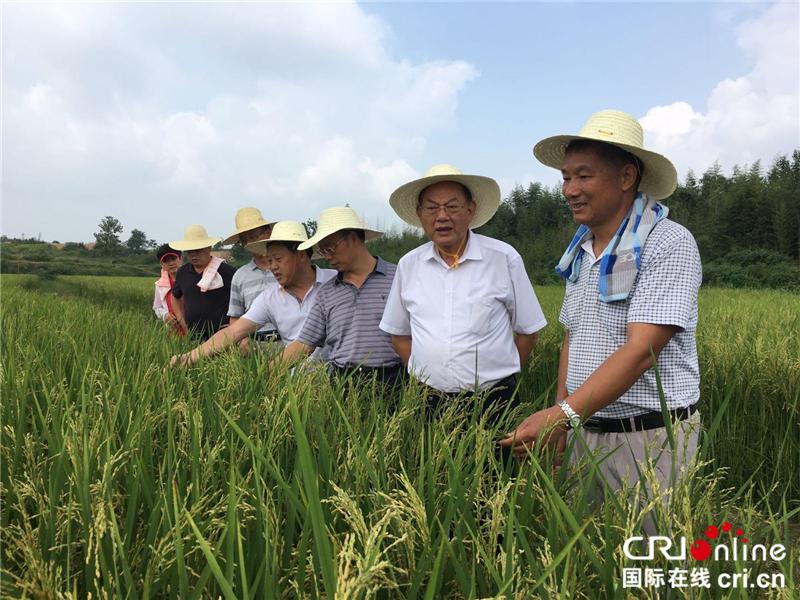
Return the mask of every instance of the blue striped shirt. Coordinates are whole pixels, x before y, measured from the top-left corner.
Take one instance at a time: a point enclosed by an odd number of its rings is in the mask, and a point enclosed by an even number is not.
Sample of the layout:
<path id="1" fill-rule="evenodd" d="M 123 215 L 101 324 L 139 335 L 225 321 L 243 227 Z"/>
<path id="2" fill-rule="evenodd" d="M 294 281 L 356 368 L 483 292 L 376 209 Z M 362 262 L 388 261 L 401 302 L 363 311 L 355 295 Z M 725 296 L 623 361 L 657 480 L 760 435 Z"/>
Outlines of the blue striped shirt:
<path id="1" fill-rule="evenodd" d="M 316 303 L 309 313 L 298 339 L 309 346 L 320 347 L 327 343 L 330 349 L 329 361 L 339 367 L 360 364 L 370 367 L 397 366 L 402 362 L 392 346 L 391 336 L 378 328 L 380 323 L 396 272 L 396 265 L 375 256 L 378 263 L 359 289 L 345 280 L 341 274 L 324 284 L 319 290 Z"/>

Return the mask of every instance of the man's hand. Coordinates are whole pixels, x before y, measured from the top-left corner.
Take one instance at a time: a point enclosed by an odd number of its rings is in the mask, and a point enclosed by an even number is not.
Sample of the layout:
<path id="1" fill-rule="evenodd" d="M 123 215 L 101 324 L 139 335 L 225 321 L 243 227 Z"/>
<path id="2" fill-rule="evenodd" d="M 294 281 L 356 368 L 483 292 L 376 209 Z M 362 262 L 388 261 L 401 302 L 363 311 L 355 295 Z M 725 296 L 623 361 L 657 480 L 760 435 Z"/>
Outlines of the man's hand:
<path id="1" fill-rule="evenodd" d="M 187 368 L 192 365 L 196 361 L 192 357 L 192 353 L 188 353 L 184 354 L 178 355 L 173 355 L 170 361 L 170 368 L 179 368 L 183 369 Z"/>
<path id="2" fill-rule="evenodd" d="M 500 442 L 501 446 L 511 447 L 515 456 L 521 458 L 526 457 L 528 448 L 533 452 L 544 450 L 556 451 L 557 455 L 562 455 L 566 445 L 566 435 L 569 428 L 568 419 L 558 406 L 554 406 L 535 413 L 524 420 L 515 431 L 511 433 L 508 437 Z"/>
<path id="3" fill-rule="evenodd" d="M 238 347 L 240 355 L 245 358 L 249 357 L 250 353 L 251 353 L 250 338 L 244 338 L 239 342 Z"/>
<path id="4" fill-rule="evenodd" d="M 173 328 L 177 327 L 179 322 L 177 318 L 174 314 L 168 312 L 164 314 L 163 319 L 167 325 Z"/>

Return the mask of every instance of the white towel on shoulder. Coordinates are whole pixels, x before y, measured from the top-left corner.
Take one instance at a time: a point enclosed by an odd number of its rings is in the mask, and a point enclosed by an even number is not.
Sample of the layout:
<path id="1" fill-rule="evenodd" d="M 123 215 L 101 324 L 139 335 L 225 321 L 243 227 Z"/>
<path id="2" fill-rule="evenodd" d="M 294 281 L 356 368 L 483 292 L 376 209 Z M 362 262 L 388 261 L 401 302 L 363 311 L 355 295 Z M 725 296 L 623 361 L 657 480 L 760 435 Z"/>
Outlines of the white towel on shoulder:
<path id="1" fill-rule="evenodd" d="M 218 274 L 218 270 L 221 264 L 225 262 L 223 259 L 217 257 L 213 257 L 209 263 L 205 268 L 201 279 L 196 285 L 204 292 L 217 289 L 224 287 L 224 283 L 222 277 Z"/>

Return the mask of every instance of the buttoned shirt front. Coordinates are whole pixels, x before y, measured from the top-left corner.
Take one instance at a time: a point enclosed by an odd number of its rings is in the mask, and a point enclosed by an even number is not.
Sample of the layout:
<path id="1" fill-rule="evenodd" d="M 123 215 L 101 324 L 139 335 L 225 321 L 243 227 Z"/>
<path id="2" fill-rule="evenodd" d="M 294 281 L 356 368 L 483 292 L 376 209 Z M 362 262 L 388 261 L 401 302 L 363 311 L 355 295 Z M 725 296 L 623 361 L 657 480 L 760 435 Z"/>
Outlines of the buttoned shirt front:
<path id="1" fill-rule="evenodd" d="M 338 271 L 316 267 L 316 281 L 307 292 L 302 300 L 292 293 L 283 289 L 280 285 L 269 286 L 257 297 L 248 311 L 241 317 L 258 324 L 269 323 L 274 323 L 281 337 L 281 341 L 287 345 L 297 340 L 308 315 L 315 303 L 318 294 L 324 283 L 336 277 Z M 313 356 L 324 360 L 327 356 L 323 348 L 317 348 Z"/>
<path id="2" fill-rule="evenodd" d="M 250 308 L 258 296 L 269 287 L 277 284 L 276 280 L 270 270 L 261 268 L 256 263 L 254 258 L 249 263 L 239 268 L 234 275 L 232 283 L 228 311 L 228 316 L 238 318 L 244 315 Z M 276 325 L 271 322 L 265 322 L 259 331 L 275 331 Z"/>
<path id="3" fill-rule="evenodd" d="M 689 230 L 666 218 L 650 232 L 642 249 L 639 272 L 626 300 L 606 303 L 599 299 L 598 285 L 600 261 L 593 253 L 593 240 L 587 240 L 582 246 L 584 253 L 578 278 L 575 282 L 567 281 L 565 297 L 559 319 L 570 332 L 566 389 L 572 395 L 605 360 L 627 341 L 627 327 L 629 323 L 645 323 L 676 326 L 680 329 L 670 340 L 659 355 L 657 365 L 667 405 L 671 409 L 689 406 L 698 400 L 700 378 L 695 338 L 698 316 L 697 297 L 702 278 L 700 256 L 694 239 Z M 601 418 L 625 418 L 661 409 L 655 371 L 650 367 L 624 395 L 594 415 Z"/>
<path id="4" fill-rule="evenodd" d="M 359 289 L 344 279 L 341 273 L 323 285 L 318 294 L 317 301 L 309 314 L 298 339 L 308 345 L 319 347 L 327 343 L 329 347 L 329 359 L 332 364 L 339 367 L 358 365 L 369 367 L 393 367 L 403 363 L 392 347 L 391 336 L 378 328 L 397 267 L 376 256 L 377 264 Z"/>
<path id="5" fill-rule="evenodd" d="M 445 264 L 432 241 L 408 253 L 399 261 L 397 274 L 380 327 L 390 334 L 412 337 L 409 372 L 438 390 L 450 393 L 466 389 L 473 390 L 477 381 L 479 390 L 490 387 L 505 378 L 520 371 L 520 361 L 513 334 L 533 334 L 545 326 L 546 321 L 519 254 L 509 244 L 471 232 L 457 269 Z"/>

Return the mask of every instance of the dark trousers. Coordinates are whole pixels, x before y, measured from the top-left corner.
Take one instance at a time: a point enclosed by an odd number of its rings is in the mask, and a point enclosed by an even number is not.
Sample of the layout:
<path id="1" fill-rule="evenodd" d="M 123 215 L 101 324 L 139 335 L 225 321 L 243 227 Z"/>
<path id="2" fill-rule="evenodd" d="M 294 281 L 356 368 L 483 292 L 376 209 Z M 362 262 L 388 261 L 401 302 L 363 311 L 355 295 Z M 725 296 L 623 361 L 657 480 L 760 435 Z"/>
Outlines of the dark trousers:
<path id="1" fill-rule="evenodd" d="M 518 382 L 518 374 L 514 374 L 500 381 L 491 388 L 487 390 L 480 391 L 477 398 L 472 405 L 474 410 L 478 411 L 477 417 L 480 418 L 488 411 L 487 421 L 491 426 L 495 426 L 504 413 L 512 410 L 519 405 L 519 397 L 514 395 Z M 434 416 L 448 407 L 455 401 L 473 400 L 476 394 L 472 391 L 460 394 L 443 392 L 430 387 L 427 405 L 428 416 Z"/>
<path id="2" fill-rule="evenodd" d="M 478 420 L 486 414 L 486 422 L 491 427 L 495 427 L 503 416 L 508 414 L 520 404 L 519 396 L 515 394 L 519 378 L 519 374 L 514 374 L 496 383 L 492 388 L 479 392 L 476 399 L 474 391 L 460 394 L 442 392 L 430 387 L 426 410 L 428 418 L 434 418 L 443 411 L 455 401 L 463 402 L 467 399 L 467 405 L 471 407 L 472 412 L 465 414 L 468 419 L 474 415 Z M 497 444 L 496 455 L 501 459 L 504 469 L 508 466 L 512 458 L 512 449 L 503 447 Z M 506 434 L 502 428 L 499 433 Z M 477 409 L 478 415 L 473 414 Z M 475 403 L 470 403 L 473 399 Z"/>
<path id="3" fill-rule="evenodd" d="M 390 410 L 394 411 L 408 377 L 406 368 L 404 364 L 381 367 L 370 367 L 353 365 L 341 366 L 330 364 L 330 372 L 332 385 L 337 385 L 339 381 L 344 381 L 343 391 L 347 396 L 354 390 L 362 388 L 366 384 L 370 384 L 374 378 L 376 382 L 382 385 L 382 392 L 389 402 Z"/>

